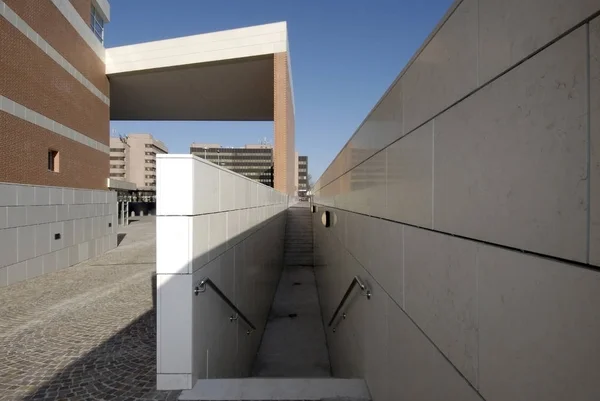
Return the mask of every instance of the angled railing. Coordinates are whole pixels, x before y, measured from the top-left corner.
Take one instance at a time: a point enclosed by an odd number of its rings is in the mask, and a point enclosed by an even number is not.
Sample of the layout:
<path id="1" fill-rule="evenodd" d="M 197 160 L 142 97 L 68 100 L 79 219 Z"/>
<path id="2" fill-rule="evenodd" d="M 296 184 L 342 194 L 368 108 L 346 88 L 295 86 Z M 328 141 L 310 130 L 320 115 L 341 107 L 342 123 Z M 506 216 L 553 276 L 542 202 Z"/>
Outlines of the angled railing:
<path id="1" fill-rule="evenodd" d="M 354 276 L 354 277 L 349 286 L 347 290 L 342 298 L 328 324 L 329 327 L 331 327 L 339 313 L 342 308 L 355 287 L 358 285 L 363 295 L 367 297 L 367 299 L 371 299 L 371 292 L 362 281 L 359 276 Z M 343 316 L 344 320 L 346 318 L 346 314 L 344 312 Z M 332 329 L 335 333 L 336 328 Z"/>
<path id="2" fill-rule="evenodd" d="M 206 277 L 199 281 L 194 289 L 194 293 L 197 297 L 201 293 L 206 291 L 207 286 L 210 286 L 215 292 L 236 314 L 229 317 L 230 321 L 232 322 L 238 319 L 238 316 L 252 329 L 245 332 L 249 335 L 251 332 L 256 330 L 256 328 L 252 323 L 230 299 L 222 292 L 210 278 Z"/>

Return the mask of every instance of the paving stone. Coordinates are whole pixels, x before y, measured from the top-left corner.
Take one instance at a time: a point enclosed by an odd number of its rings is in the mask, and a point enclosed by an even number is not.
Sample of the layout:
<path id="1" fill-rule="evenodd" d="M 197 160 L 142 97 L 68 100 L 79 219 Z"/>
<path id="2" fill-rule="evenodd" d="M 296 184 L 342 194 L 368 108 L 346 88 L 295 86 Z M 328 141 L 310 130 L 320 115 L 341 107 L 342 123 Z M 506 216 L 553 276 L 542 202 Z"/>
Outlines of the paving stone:
<path id="1" fill-rule="evenodd" d="M 122 230 L 126 235 L 119 247 L 102 256 L 69 268 L 60 270 L 0 289 L 0 401 L 17 400 L 177 400 L 179 391 L 156 391 L 156 323 L 152 292 L 155 267 L 155 220 L 148 216 Z"/>

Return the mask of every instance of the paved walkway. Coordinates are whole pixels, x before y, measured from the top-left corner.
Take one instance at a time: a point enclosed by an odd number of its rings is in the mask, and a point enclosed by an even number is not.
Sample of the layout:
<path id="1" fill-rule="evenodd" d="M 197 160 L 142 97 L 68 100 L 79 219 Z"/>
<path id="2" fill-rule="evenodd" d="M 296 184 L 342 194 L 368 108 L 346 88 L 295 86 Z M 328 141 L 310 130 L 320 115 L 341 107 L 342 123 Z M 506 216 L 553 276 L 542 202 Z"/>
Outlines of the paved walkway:
<path id="1" fill-rule="evenodd" d="M 253 377 L 298 377 L 302 378 L 327 377 L 331 376 L 329 356 L 320 308 L 313 266 L 312 220 L 308 204 L 303 202 L 288 209 L 284 256 L 284 266 L 263 337 L 253 369 Z"/>
<path id="2" fill-rule="evenodd" d="M 119 247 L 100 257 L 73 267 L 0 289 L 0 400 L 176 400 L 180 392 L 157 392 L 155 384 L 156 375 L 155 314 L 153 308 L 153 276 L 155 269 L 155 220 L 147 217 L 120 231 L 126 234 Z"/>

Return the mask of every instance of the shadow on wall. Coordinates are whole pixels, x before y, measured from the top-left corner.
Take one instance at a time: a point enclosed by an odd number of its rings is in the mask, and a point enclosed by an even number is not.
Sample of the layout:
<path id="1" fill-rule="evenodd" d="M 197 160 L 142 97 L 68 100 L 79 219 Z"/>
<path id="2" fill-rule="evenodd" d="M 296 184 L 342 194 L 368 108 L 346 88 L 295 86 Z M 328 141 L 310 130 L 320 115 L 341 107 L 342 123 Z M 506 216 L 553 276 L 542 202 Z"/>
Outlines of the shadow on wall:
<path id="1" fill-rule="evenodd" d="M 156 391 L 157 365 L 157 276 L 153 273 L 151 281 L 153 308 L 145 312 L 135 320 L 87 353 L 68 365 L 43 384 L 21 399 L 27 401 L 46 399 L 63 399 L 72 398 L 88 400 L 100 399 L 165 400 L 177 400 L 180 390 L 164 391 Z M 258 234 L 266 234 L 262 230 L 285 217 L 287 212 L 283 211 L 262 223 L 232 239 L 236 243 L 229 251 L 247 241 L 253 241 L 257 244 L 261 242 Z M 276 263 L 248 268 L 254 275 L 244 277 L 245 285 L 256 287 L 265 285 L 263 274 L 257 274 L 256 267 L 260 269 L 275 268 Z M 254 321 L 258 328 L 252 346 L 258 348 L 268 315 L 268 308 L 264 314 L 264 321 Z M 230 299 L 235 299 L 226 286 L 220 283 L 225 273 L 215 272 L 210 276 Z M 274 262 L 278 257 L 280 262 L 276 273 L 271 296 L 272 300 L 283 264 L 283 247 L 281 247 L 281 256 L 275 256 Z M 232 326 L 229 322 L 229 309 L 227 314 L 220 316 L 211 313 L 212 318 L 220 317 L 227 322 L 227 327 L 238 326 L 246 332 L 242 322 Z M 251 309 L 250 303 L 235 304 L 245 313 Z M 255 355 L 257 349 L 242 351 L 244 356 Z M 250 371 L 252 360 L 249 366 L 240 370 Z M 280 233 L 285 234 L 285 222 Z M 223 257 L 226 250 L 214 259 Z M 169 282 L 162 282 L 163 286 L 169 286 Z M 203 299 L 194 297 L 195 303 Z M 208 264 L 197 271 L 201 273 Z M 34 380 L 42 379 L 34 376 Z M 224 309 L 229 308 L 223 303 Z M 274 255 L 270 252 L 264 255 Z M 249 313 L 250 317 L 257 315 Z M 202 255 L 196 259 L 202 259 Z"/>

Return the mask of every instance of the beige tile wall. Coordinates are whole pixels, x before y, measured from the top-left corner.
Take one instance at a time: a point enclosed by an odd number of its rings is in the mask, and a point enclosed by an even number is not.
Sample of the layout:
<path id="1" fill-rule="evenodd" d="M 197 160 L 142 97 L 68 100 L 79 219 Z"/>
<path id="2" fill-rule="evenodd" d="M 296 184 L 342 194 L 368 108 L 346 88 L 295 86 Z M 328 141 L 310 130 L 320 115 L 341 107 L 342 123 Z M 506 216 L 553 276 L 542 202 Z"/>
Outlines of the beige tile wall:
<path id="1" fill-rule="evenodd" d="M 334 375 L 365 377 L 375 401 L 404 399 L 597 400 L 600 393 L 595 372 L 600 371 L 600 314 L 594 306 L 600 301 L 600 163 L 600 92 L 599 88 L 600 3 L 588 0 L 564 1 L 457 0 L 446 17 L 315 185 L 315 203 L 320 210 L 314 215 L 316 266 L 324 320 L 328 321 L 354 275 L 360 275 L 374 293 L 370 301 L 356 293 L 344 309 L 348 316 L 327 330 Z M 328 229 L 319 222 L 324 210 L 334 213 L 336 224 Z M 385 163 L 382 179 L 377 166 Z"/>

